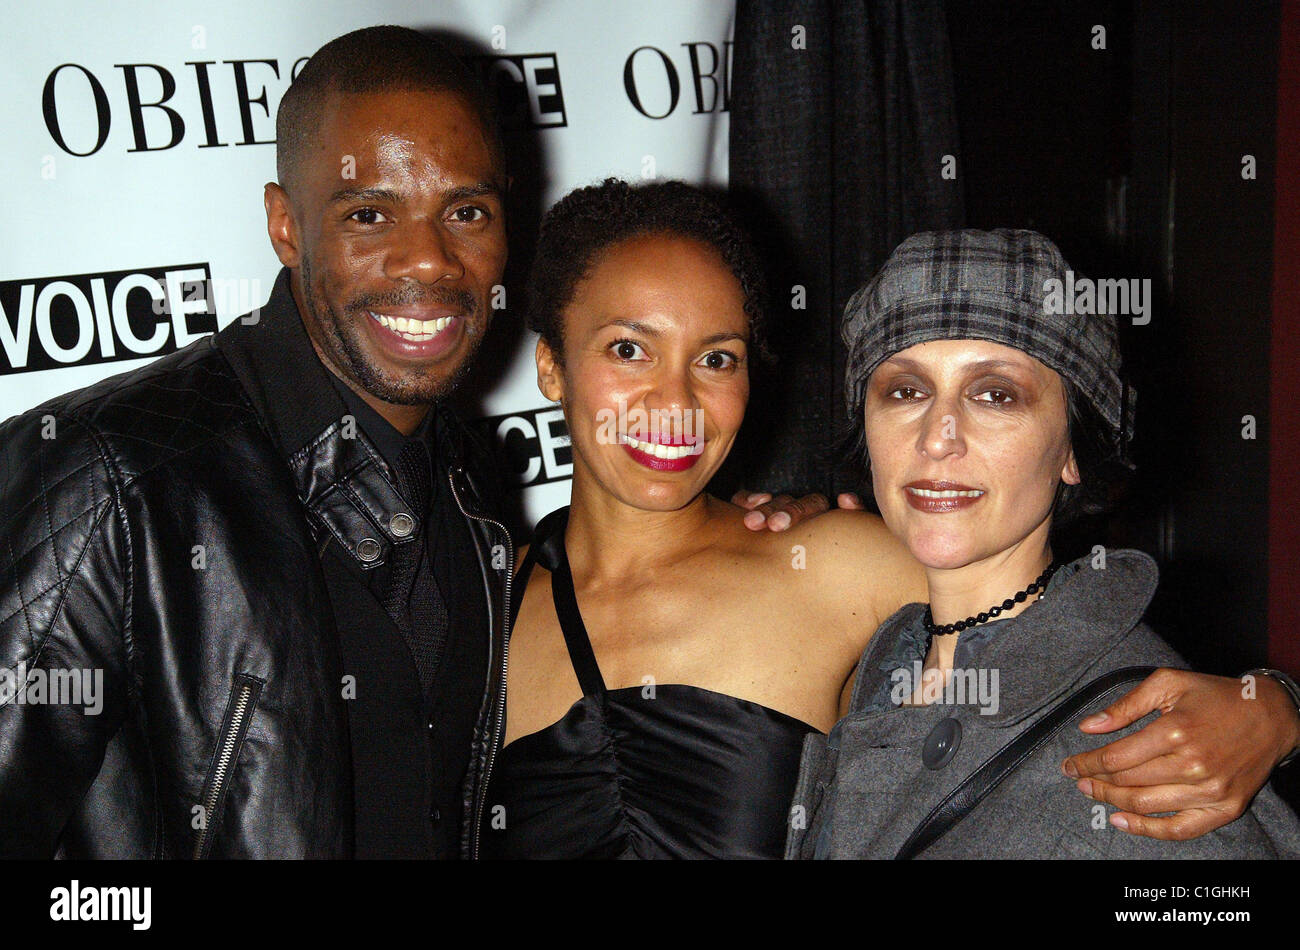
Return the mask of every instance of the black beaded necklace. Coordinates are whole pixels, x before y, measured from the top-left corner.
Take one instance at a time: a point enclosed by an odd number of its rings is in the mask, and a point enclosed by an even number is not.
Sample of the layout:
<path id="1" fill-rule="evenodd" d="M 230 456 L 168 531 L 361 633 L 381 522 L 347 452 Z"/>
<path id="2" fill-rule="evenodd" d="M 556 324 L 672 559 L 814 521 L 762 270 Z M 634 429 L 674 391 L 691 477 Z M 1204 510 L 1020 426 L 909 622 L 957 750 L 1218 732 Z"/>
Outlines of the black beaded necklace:
<path id="1" fill-rule="evenodd" d="M 1023 602 L 1030 596 L 1045 590 L 1048 582 L 1061 564 L 1053 562 L 1026 588 L 986 611 L 959 621 L 941 626 L 934 623 L 930 606 L 926 606 L 923 622 L 930 639 L 936 636 L 960 632 L 970 627 L 984 623 L 1013 608 L 1016 603 Z"/>

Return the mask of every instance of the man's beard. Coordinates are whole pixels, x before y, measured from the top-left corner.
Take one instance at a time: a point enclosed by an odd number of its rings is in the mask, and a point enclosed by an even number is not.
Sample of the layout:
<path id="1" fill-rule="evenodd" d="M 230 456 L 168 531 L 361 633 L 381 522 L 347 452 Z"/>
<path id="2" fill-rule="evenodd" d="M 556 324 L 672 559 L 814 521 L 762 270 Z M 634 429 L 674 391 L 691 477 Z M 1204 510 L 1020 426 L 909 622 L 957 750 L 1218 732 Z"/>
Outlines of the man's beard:
<path id="1" fill-rule="evenodd" d="M 389 293 L 363 295 L 346 304 L 342 318 L 324 296 L 315 294 L 310 264 L 304 259 L 301 264 L 303 297 L 323 337 L 322 344 L 333 361 L 369 394 L 388 403 L 403 405 L 427 405 L 446 397 L 466 375 L 482 341 L 484 328 L 476 320 L 481 308 L 469 290 L 434 287 L 408 286 Z M 446 305 L 458 311 L 464 319 L 463 331 L 468 347 L 462 358 L 448 376 L 435 379 L 422 376 L 397 376 L 383 371 L 367 359 L 361 321 L 373 319 L 367 311 L 381 311 L 386 307 L 430 304 Z"/>

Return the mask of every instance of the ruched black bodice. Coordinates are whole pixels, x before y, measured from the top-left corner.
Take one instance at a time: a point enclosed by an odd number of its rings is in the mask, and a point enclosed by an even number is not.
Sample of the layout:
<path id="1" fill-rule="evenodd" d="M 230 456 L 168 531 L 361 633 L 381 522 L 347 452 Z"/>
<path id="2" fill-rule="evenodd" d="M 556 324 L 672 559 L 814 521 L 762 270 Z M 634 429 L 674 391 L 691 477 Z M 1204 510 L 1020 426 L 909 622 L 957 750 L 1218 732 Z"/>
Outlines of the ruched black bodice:
<path id="1" fill-rule="evenodd" d="M 482 851 L 487 858 L 780 858 L 783 848 L 804 737 L 815 729 L 799 720 L 755 703 L 694 686 L 668 684 L 606 690 L 578 610 L 563 544 L 567 508 L 542 519 L 518 581 L 523 587 L 534 559 L 550 570 L 557 613 L 583 694 L 560 721 L 514 741 L 498 753 L 484 816 Z"/>

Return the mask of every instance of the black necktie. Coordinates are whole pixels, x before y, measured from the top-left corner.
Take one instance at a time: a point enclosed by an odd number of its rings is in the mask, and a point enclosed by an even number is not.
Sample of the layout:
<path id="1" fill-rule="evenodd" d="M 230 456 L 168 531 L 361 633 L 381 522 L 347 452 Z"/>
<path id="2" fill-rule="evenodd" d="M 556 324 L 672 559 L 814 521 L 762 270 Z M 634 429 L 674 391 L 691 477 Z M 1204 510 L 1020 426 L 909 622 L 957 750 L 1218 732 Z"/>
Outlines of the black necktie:
<path id="1" fill-rule="evenodd" d="M 394 466 L 400 494 L 412 507 L 412 513 L 420 522 L 418 537 L 405 543 L 395 545 L 385 607 L 398 626 L 411 651 L 426 701 L 432 698 L 434 679 L 448 628 L 447 610 L 435 581 L 432 562 L 432 470 L 427 449 L 421 440 L 408 438 Z"/>

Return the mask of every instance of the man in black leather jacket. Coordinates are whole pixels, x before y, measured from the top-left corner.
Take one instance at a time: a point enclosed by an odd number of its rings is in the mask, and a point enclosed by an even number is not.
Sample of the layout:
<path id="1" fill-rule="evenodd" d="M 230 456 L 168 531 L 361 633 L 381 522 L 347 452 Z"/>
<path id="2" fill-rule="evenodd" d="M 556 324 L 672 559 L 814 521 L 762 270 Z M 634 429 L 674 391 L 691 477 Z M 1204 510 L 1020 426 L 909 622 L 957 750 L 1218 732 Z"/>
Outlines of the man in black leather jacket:
<path id="1" fill-rule="evenodd" d="M 231 857 L 473 856 L 483 794 L 500 739 L 513 550 L 489 494 L 493 464 L 442 400 L 467 366 L 488 325 L 506 254 L 501 154 L 481 92 L 444 49 L 410 31 L 384 27 L 350 33 L 318 51 L 286 95 L 277 118 L 279 183 L 266 186 L 267 229 L 284 268 L 267 305 L 211 336 L 139 370 L 49 402 L 0 426 L 0 667 L 13 671 L 103 671 L 98 708 L 22 693 L 0 706 L 0 856 Z"/>

